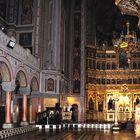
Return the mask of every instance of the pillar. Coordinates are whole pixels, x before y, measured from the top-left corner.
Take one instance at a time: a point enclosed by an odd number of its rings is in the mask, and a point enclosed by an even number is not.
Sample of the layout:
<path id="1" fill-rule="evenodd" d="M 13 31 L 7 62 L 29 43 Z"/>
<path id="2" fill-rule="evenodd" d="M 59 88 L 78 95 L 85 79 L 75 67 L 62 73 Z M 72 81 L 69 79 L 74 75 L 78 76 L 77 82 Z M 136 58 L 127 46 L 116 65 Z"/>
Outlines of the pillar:
<path id="1" fill-rule="evenodd" d="M 29 110 L 30 116 L 29 123 L 32 124 L 33 123 L 32 120 L 32 100 L 30 100 L 30 105 Z"/>
<path id="2" fill-rule="evenodd" d="M 21 126 L 25 126 L 28 125 L 27 118 L 27 95 L 31 94 L 30 93 L 30 88 L 26 87 L 22 87 L 20 88 L 20 92 L 23 96 L 22 103 L 22 122 L 20 124 Z"/>
<path id="3" fill-rule="evenodd" d="M 118 124 L 118 110 L 117 103 L 118 105 L 117 101 L 118 103 L 118 99 L 115 99 L 115 112 L 114 117 L 115 115 L 115 120 L 114 125 L 117 126 Z"/>
<path id="4" fill-rule="evenodd" d="M 4 128 L 2 129 L 6 129 L 14 127 L 13 126 L 12 122 L 11 121 L 11 98 L 12 90 L 13 92 L 15 88 L 15 84 L 12 82 L 2 82 L 2 89 L 6 92 L 6 96 L 5 111 L 5 122 L 2 127 Z"/>
<path id="5" fill-rule="evenodd" d="M 41 112 L 41 98 L 39 98 L 38 101 L 38 112 Z"/>
<path id="6" fill-rule="evenodd" d="M 36 122 L 37 118 L 37 115 L 40 111 L 41 113 L 42 103 L 42 99 L 40 95 L 41 95 L 39 91 L 32 91 L 31 94 L 32 103 L 33 103 L 31 106 L 31 113 L 30 111 L 31 117 L 31 121 L 32 119 L 31 123 L 34 124 Z"/>

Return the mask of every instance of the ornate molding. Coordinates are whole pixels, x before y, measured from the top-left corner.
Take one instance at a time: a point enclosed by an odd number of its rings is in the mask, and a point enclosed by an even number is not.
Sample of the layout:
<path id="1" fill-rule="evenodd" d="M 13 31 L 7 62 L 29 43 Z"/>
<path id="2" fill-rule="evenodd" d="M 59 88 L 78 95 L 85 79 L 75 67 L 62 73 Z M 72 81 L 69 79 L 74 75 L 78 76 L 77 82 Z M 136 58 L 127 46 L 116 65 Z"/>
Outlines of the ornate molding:
<path id="1" fill-rule="evenodd" d="M 25 95 L 29 95 L 31 91 L 31 89 L 27 87 L 20 87 L 20 89 L 19 89 L 21 94 Z"/>

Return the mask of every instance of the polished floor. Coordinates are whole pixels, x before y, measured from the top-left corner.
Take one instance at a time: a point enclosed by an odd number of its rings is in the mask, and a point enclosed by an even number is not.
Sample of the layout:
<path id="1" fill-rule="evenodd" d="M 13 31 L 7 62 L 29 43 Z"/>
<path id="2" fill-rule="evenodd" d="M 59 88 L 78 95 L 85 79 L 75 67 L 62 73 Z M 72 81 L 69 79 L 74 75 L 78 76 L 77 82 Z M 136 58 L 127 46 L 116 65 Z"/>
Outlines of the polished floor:
<path id="1" fill-rule="evenodd" d="M 49 131 L 49 132 L 44 130 L 40 131 L 37 131 L 31 132 L 17 136 L 12 137 L 10 138 L 5 139 L 7 140 L 140 140 L 140 137 L 136 137 L 135 133 L 131 131 L 121 131 L 118 133 L 119 132 L 104 131 L 90 130 L 84 129 L 86 130 L 75 130 L 55 131 Z"/>

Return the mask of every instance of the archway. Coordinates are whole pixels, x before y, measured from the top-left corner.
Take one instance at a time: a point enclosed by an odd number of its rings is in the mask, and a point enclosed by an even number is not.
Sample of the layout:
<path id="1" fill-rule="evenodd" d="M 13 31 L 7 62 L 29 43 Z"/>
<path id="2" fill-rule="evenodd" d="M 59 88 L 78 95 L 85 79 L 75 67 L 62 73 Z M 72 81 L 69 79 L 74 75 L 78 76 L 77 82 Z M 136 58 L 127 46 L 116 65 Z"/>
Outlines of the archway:
<path id="1" fill-rule="evenodd" d="M 2 89 L 2 82 L 9 82 L 12 80 L 11 76 L 12 78 L 10 68 L 9 69 L 10 65 L 9 67 L 5 62 L 1 61 L 0 62 L 0 104 L 2 105 L 6 103 L 4 103 L 5 97 L 5 95 Z"/>
<path id="2" fill-rule="evenodd" d="M 32 121 L 30 122 L 35 122 L 36 120 L 36 116 L 38 111 L 40 110 L 41 112 L 41 98 L 32 98 L 31 103 L 32 101 L 32 106 L 31 115 L 32 113 L 30 120 Z M 33 77 L 31 80 L 31 85 L 30 83 L 31 91 L 32 91 L 31 94 L 34 94 L 34 91 L 37 92 L 39 91 L 39 85 L 38 81 L 36 77 Z"/>
<path id="3" fill-rule="evenodd" d="M 39 91 L 39 86 L 38 81 L 36 77 L 33 77 L 31 81 L 30 88 L 31 86 L 31 91 Z"/>
<path id="4" fill-rule="evenodd" d="M 16 96 L 17 94 L 17 110 L 19 110 L 15 113 L 17 113 L 17 124 L 21 124 L 20 123 L 22 120 L 22 114 L 23 110 L 22 103 L 22 98 L 21 97 L 23 96 L 19 96 L 23 93 L 20 93 L 19 88 L 22 87 L 27 87 L 27 78 L 25 72 L 21 70 L 19 70 L 16 75 L 15 82 L 16 86 L 15 91 Z M 29 98 L 27 101 L 27 113 L 29 109 Z"/>
<path id="5" fill-rule="evenodd" d="M 0 128 L 2 128 L 2 125 L 5 121 L 5 100 L 6 96 L 3 91 L 2 87 L 2 83 L 3 81 L 5 82 L 9 82 L 13 79 L 11 79 L 11 75 L 10 71 L 11 73 L 10 69 L 6 63 L 2 61 L 0 61 L 0 117 L 1 115 L 0 124 Z"/>

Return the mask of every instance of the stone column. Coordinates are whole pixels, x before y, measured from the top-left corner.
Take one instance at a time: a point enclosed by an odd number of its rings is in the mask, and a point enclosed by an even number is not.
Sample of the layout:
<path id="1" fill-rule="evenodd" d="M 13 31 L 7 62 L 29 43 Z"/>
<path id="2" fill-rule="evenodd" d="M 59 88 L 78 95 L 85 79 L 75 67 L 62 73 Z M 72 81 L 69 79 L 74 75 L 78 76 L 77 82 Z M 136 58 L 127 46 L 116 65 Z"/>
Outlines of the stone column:
<path id="1" fill-rule="evenodd" d="M 31 88 L 25 87 L 21 87 L 20 89 L 20 93 L 23 94 L 22 107 L 22 121 L 20 125 L 23 126 L 28 125 L 27 118 L 27 95 L 29 95 L 31 90 L 29 89 Z"/>
<path id="2" fill-rule="evenodd" d="M 2 82 L 2 88 L 6 93 L 6 97 L 5 112 L 5 123 L 3 124 L 3 128 L 6 129 L 14 127 L 13 126 L 13 124 L 11 122 L 11 95 L 12 93 L 10 92 L 14 91 L 15 87 L 15 84 L 12 82 Z"/>
<path id="3" fill-rule="evenodd" d="M 30 114 L 29 123 L 32 124 L 32 100 L 30 100 L 30 104 L 29 111 Z"/>
<path id="4" fill-rule="evenodd" d="M 38 112 L 41 112 L 41 98 L 39 96 L 38 101 Z"/>

